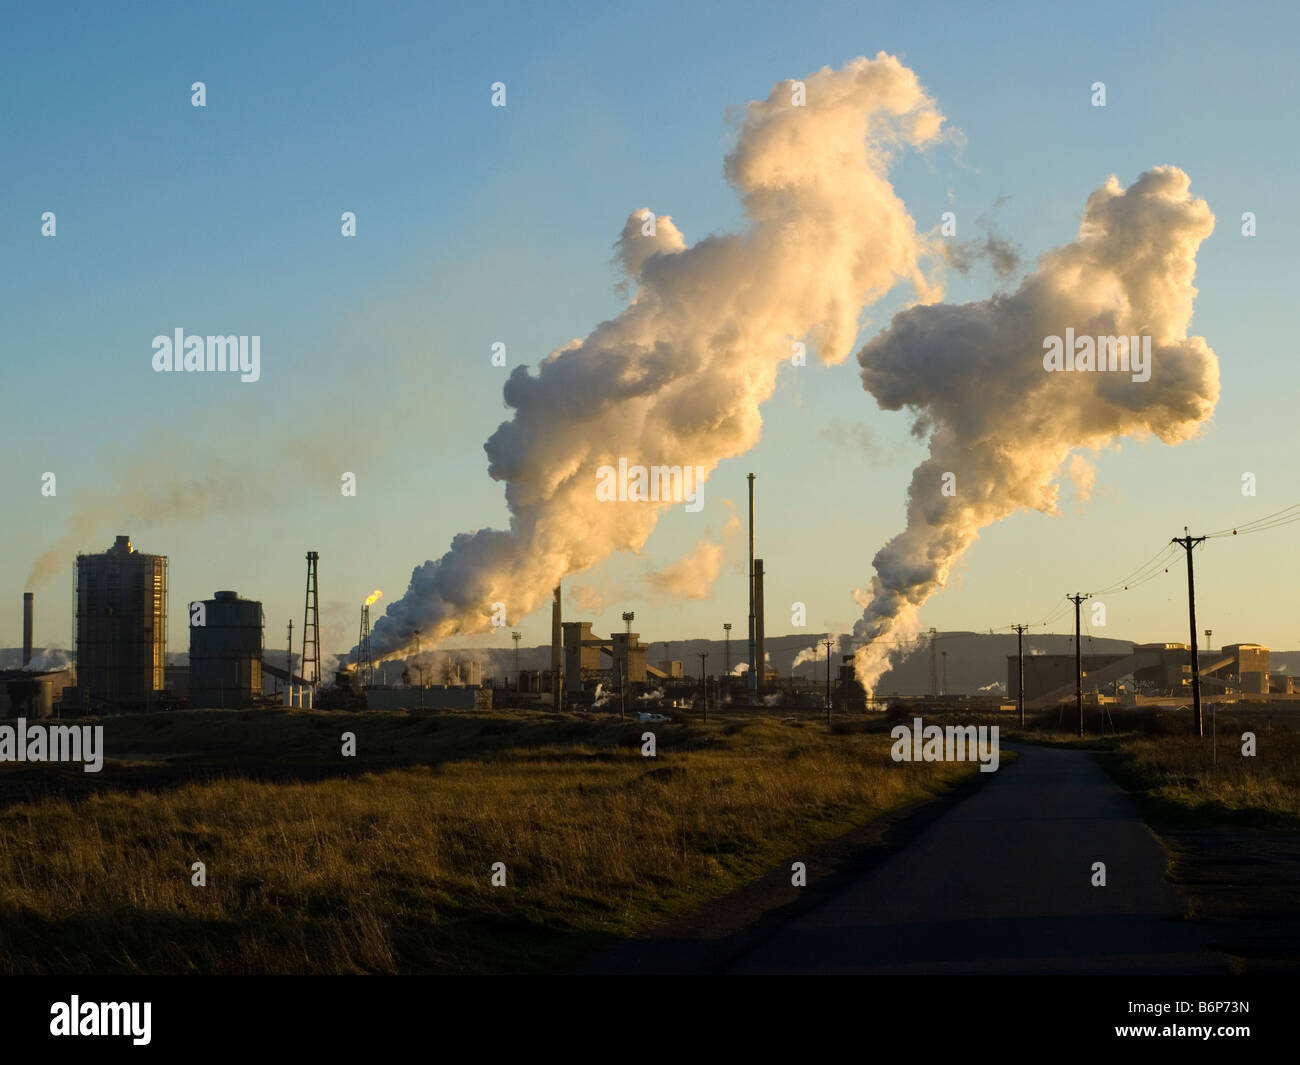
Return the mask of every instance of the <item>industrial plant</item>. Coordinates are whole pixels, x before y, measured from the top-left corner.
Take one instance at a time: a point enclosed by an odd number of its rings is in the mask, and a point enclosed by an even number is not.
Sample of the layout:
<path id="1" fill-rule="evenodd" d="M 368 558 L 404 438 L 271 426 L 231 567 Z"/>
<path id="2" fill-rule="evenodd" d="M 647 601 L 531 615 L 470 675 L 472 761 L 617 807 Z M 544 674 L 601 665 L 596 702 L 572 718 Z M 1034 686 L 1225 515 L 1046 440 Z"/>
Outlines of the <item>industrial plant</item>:
<path id="1" fill-rule="evenodd" d="M 1147 643 L 1134 645 L 1131 653 L 1081 653 L 1081 680 L 1076 675 L 1075 654 L 1041 654 L 1024 657 L 1024 690 L 1026 710 L 1038 710 L 1074 700 L 1080 686 L 1085 704 L 1094 705 L 1114 704 L 1133 707 L 1175 708 L 1186 703 L 1192 690 L 1192 657 L 1189 643 Z M 1197 663 L 1200 689 L 1207 697 L 1224 704 L 1297 702 L 1300 698 L 1295 677 L 1283 672 L 1270 672 L 1270 650 L 1253 642 L 1223 646 L 1219 651 L 1201 650 Z M 1007 656 L 1007 690 L 1012 700 L 1020 693 L 1020 656 Z"/>
<path id="2" fill-rule="evenodd" d="M 167 557 L 137 552 L 128 536 L 120 535 L 106 552 L 76 556 L 76 639 L 78 686 L 90 693 L 91 707 L 125 708 L 146 705 L 163 692 L 167 633 Z"/>
<path id="3" fill-rule="evenodd" d="M 894 691 L 865 692 L 855 671 L 854 637 L 829 633 L 771 640 L 765 630 L 764 559 L 753 557 L 753 480 L 750 476 L 748 638 L 732 657 L 731 622 L 724 623 L 722 648 L 707 640 L 661 641 L 661 657 L 634 630 L 635 612 L 622 613 L 623 630 L 597 634 L 593 621 L 563 618 L 561 587 L 553 588 L 549 645 L 532 651 L 521 669 L 518 631 L 511 661 L 501 649 L 425 651 L 417 629 L 403 653 L 375 663 L 371 645 L 370 608 L 383 594 L 377 589 L 361 604 L 356 648 L 339 656 L 322 652 L 319 616 L 319 552 L 308 550 L 303 615 L 295 654 L 293 619 L 287 622 L 283 646 L 269 645 L 262 601 L 225 589 L 187 603 L 187 649 L 168 657 L 168 557 L 139 551 L 124 534 L 102 553 L 77 555 L 75 562 L 75 659 L 60 652 L 33 654 L 34 594 L 24 593 L 21 668 L 0 671 L 0 716 L 29 718 L 190 708 L 237 709 L 264 706 L 357 710 L 526 708 L 621 713 L 754 707 L 859 712 L 899 705 L 920 709 L 956 708 L 993 712 L 1017 709 L 1023 680 L 1025 710 L 1039 710 L 1079 700 L 1088 704 L 1177 709 L 1192 690 L 1193 651 L 1186 643 L 1123 644 L 1083 654 L 1076 638 L 1069 654 L 1038 651 L 1007 656 L 1007 684 L 980 684 L 959 695 L 948 686 L 948 651 L 940 674 L 935 629 L 920 638 L 899 666 L 929 658 L 929 678 L 914 668 L 894 675 Z M 1300 704 L 1296 680 L 1284 671 L 1271 671 L 1268 647 L 1238 642 L 1195 658 L 1199 690 L 1218 703 Z M 799 663 L 816 662 L 815 668 L 799 676 Z M 974 653 L 981 663 L 990 660 L 987 648 Z"/>
<path id="4" fill-rule="evenodd" d="M 262 602 L 227 589 L 187 603 L 187 651 L 168 657 L 168 556 L 138 550 L 128 535 L 119 535 L 107 550 L 75 557 L 75 663 L 36 669 L 32 647 L 33 592 L 25 593 L 22 668 L 0 674 L 0 714 L 35 718 L 80 713 L 117 713 L 186 708 L 238 709 L 272 705 L 350 709 L 540 707 L 551 709 L 618 709 L 692 705 L 823 705 L 822 689 L 803 678 L 781 678 L 773 668 L 750 671 L 745 663 L 732 670 L 728 623 L 724 671 L 710 677 L 702 660 L 698 676 L 681 660 L 667 657 L 648 663 L 649 648 L 632 629 L 633 612 L 623 613 L 624 631 L 595 635 L 592 621 L 563 621 L 560 586 L 554 589 L 548 669 L 519 669 L 517 643 L 513 670 L 488 667 L 475 653 L 421 652 L 418 632 L 412 633 L 415 652 L 399 663 L 372 661 L 369 607 L 383 594 L 377 590 L 361 605 L 357 647 L 326 676 L 319 621 L 319 552 L 307 551 L 306 586 L 297 655 L 294 648 L 294 621 L 288 621 L 284 651 L 268 646 Z M 764 560 L 752 559 L 753 481 L 750 477 L 751 566 L 748 662 L 766 662 L 763 600 Z M 848 685 L 849 666 L 841 668 L 840 688 Z"/>

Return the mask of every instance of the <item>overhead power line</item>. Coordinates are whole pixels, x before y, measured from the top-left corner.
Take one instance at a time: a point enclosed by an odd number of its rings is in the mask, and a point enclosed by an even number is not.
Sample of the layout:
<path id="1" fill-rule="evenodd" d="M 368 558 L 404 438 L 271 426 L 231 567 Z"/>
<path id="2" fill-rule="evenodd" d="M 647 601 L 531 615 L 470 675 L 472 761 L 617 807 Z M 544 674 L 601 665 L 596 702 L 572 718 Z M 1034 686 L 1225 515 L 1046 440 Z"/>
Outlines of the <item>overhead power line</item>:
<path id="1" fill-rule="evenodd" d="M 1244 535 L 1250 533 L 1278 527 L 1300 520 L 1300 503 L 1295 503 L 1276 512 L 1248 522 L 1207 533 L 1206 538 L 1216 538 L 1234 535 Z"/>

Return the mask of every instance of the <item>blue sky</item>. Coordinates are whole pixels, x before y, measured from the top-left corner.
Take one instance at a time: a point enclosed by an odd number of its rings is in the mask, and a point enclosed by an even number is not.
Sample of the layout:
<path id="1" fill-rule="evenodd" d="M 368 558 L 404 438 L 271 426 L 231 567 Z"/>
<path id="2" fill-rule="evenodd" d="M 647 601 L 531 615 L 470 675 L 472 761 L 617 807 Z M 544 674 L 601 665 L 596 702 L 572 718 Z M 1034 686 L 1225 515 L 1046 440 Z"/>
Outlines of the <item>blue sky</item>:
<path id="1" fill-rule="evenodd" d="M 615 9 L 607 5 L 278 5 L 11 7 L 0 42 L 0 140 L 4 153 L 0 259 L 6 385 L 1 403 L 6 560 L 0 576 L 0 644 L 18 643 L 20 599 L 33 558 L 75 528 L 76 550 L 103 550 L 119 531 L 171 559 L 171 609 L 225 587 L 264 601 L 272 645 L 301 613 L 305 550 L 317 549 L 330 646 L 351 645 L 359 603 L 373 587 L 398 596 L 416 564 L 443 553 L 456 532 L 506 522 L 502 486 L 488 478 L 482 444 L 506 414 L 489 345 L 505 341 L 512 364 L 531 363 L 619 311 L 611 247 L 631 209 L 669 213 L 689 241 L 740 227 L 742 213 L 721 172 L 736 109 L 780 81 L 885 49 L 913 68 L 963 140 L 900 160 L 892 181 L 922 230 L 953 209 L 964 226 L 987 214 L 1026 259 L 1074 238 L 1085 197 L 1114 172 L 1125 185 L 1157 163 L 1181 166 L 1219 221 L 1199 253 L 1194 327 L 1219 354 L 1223 396 L 1202 437 L 1178 448 L 1132 443 L 1099 459 L 1094 498 L 1078 504 L 1066 487 L 1059 518 L 1024 512 L 985 531 L 920 617 L 940 629 L 981 629 L 1040 619 L 1064 593 L 1103 586 L 1137 566 L 1183 527 L 1217 529 L 1299 502 L 1290 249 L 1297 246 L 1294 44 L 1300 18 L 1288 5 L 1151 5 L 675 4 Z M 707 485 L 704 519 L 720 533 L 726 496 L 743 504 L 746 471 L 759 473 L 759 554 L 766 558 L 770 633 L 792 632 L 785 603 L 807 603 L 809 631 L 850 627 L 876 549 L 901 528 L 909 472 L 922 453 L 902 412 L 879 412 L 850 363 L 785 371 L 754 452 L 721 465 Z M 1198 616 L 1219 642 L 1300 643 L 1287 601 L 1300 573 L 1289 528 L 1212 544 L 1198 556 Z M 620 609 L 636 609 L 643 639 L 714 635 L 745 620 L 743 538 L 736 539 L 710 601 L 621 601 L 594 622 L 616 629 Z M 260 334 L 263 376 L 256 382 L 151 373 L 151 338 L 181 326 L 194 333 Z M 1182 570 L 1110 602 L 1107 635 L 1138 639 L 1186 638 Z M 676 559 L 700 537 L 699 516 L 670 512 L 640 557 L 614 558 L 580 580 L 616 588 Z M 169 483 L 213 484 L 210 505 L 164 519 L 113 511 L 113 500 Z M 37 643 L 69 641 L 71 553 L 57 574 L 38 587 Z M 986 298 L 999 282 L 983 269 L 947 281 L 950 302 Z M 869 311 L 860 346 L 910 297 L 902 289 Z M 878 446 L 867 456 L 827 426 L 866 427 Z M 525 643 L 547 640 L 550 618 L 524 618 Z M 357 472 L 357 498 L 339 496 L 340 471 Z M 343 210 L 357 212 L 358 238 L 338 235 Z M 508 107 L 489 107 L 490 84 L 507 83 Z M 1108 107 L 1089 106 L 1090 84 L 1107 82 Z M 57 213 L 58 237 L 40 237 L 41 212 Z M 42 472 L 57 472 L 58 496 L 40 496 Z M 1241 212 L 1257 214 L 1258 236 L 1240 236 Z M 207 107 L 190 106 L 193 81 L 207 83 Z M 1241 497 L 1242 472 L 1256 473 L 1258 496 Z M 508 631 L 468 641 L 508 647 Z M 93 501 L 103 522 L 75 524 Z"/>

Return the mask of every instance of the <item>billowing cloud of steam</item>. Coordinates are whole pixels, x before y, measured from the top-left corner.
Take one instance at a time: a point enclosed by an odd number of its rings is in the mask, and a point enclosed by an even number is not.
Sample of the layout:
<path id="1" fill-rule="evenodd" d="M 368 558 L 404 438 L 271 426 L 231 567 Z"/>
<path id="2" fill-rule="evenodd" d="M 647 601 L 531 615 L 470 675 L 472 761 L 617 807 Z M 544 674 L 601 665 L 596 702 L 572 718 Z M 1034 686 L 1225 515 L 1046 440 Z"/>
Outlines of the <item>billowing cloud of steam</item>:
<path id="1" fill-rule="evenodd" d="M 31 661 L 23 669 L 34 671 L 51 671 L 65 669 L 72 665 L 72 658 L 69 651 L 52 647 L 42 649 L 35 653 Z"/>
<path id="2" fill-rule="evenodd" d="M 791 667 L 792 671 L 803 664 L 820 662 L 825 663 L 828 652 L 825 643 L 817 643 L 798 652 L 793 661 Z"/>
<path id="3" fill-rule="evenodd" d="M 713 584 L 721 572 L 723 553 L 723 544 L 702 539 L 693 549 L 677 561 L 662 569 L 647 574 L 646 579 L 652 592 L 665 596 L 705 600 L 710 596 Z"/>
<path id="4" fill-rule="evenodd" d="M 1083 455 L 1073 454 L 1066 465 L 1066 474 L 1075 488 L 1077 498 L 1079 502 L 1087 502 L 1090 498 L 1095 485 L 1096 469 Z"/>
<path id="5" fill-rule="evenodd" d="M 494 602 L 504 603 L 511 624 L 541 605 L 558 581 L 620 551 L 640 551 L 667 503 L 600 503 L 595 495 L 596 469 L 618 463 L 702 466 L 706 477 L 722 460 L 749 450 L 761 436 L 760 405 L 773 394 L 778 369 L 789 364 L 793 340 L 806 339 L 828 366 L 848 358 L 863 309 L 901 281 L 911 282 L 921 299 L 938 298 L 920 266 L 933 246 L 920 234 L 886 177 L 891 156 L 899 148 L 924 146 L 938 140 L 944 119 L 912 73 L 896 59 L 883 53 L 804 78 L 806 106 L 794 106 L 792 83 L 777 83 L 766 100 L 748 104 L 734 150 L 726 157 L 725 175 L 741 197 L 748 224 L 739 234 L 707 237 L 690 246 L 670 218 L 634 210 L 616 243 L 617 259 L 636 295 L 623 313 L 548 355 L 534 373 L 516 367 L 503 390 L 513 414 L 485 443 L 491 477 L 505 482 L 510 526 L 459 534 L 443 558 L 416 567 L 405 595 L 390 603 L 371 634 L 376 656 L 398 654 L 418 628 L 427 642 L 489 627 Z"/>
<path id="6" fill-rule="evenodd" d="M 929 457 L 914 471 L 908 494 L 907 527 L 876 553 L 870 591 L 854 593 L 866 612 L 855 626 L 857 676 L 870 689 L 888 665 L 889 640 L 915 631 L 917 608 L 946 581 L 951 565 L 987 526 L 1024 507 L 1055 514 L 1058 489 L 1054 482 L 1074 449 L 1100 450 L 1119 437 L 1155 437 L 1170 445 L 1190 438 L 1211 415 L 1219 394 L 1218 360 L 1203 338 L 1186 336 L 1196 292 L 1193 282 L 1197 249 L 1214 228 L 1214 217 L 1206 203 L 1189 195 L 1189 177 L 1176 167 L 1158 167 L 1124 190 L 1113 176 L 1088 199 L 1077 241 L 1047 253 L 1015 292 L 978 303 L 916 307 L 903 312 L 859 353 L 863 384 L 885 410 L 912 410 L 916 434 L 929 436 Z M 1063 335 L 1072 326 L 1076 336 L 1150 335 L 1152 350 L 1150 380 L 1142 382 L 1123 372 L 1047 372 L 1043 366 L 1044 338 Z M 1092 487 L 1087 474 L 1077 464 L 1069 471 L 1084 493 Z M 943 474 L 955 474 L 955 495 L 940 494 Z"/>
<path id="7" fill-rule="evenodd" d="M 742 527 L 734 501 L 724 500 L 730 513 L 720 541 L 701 539 L 694 548 L 679 560 L 659 570 L 646 574 L 645 579 L 652 595 L 703 600 L 709 598 L 713 586 L 721 572 L 724 556 L 725 544 L 737 535 Z"/>
<path id="8" fill-rule="evenodd" d="M 576 606 L 578 610 L 585 614 L 601 614 L 610 606 L 618 601 L 618 597 L 605 594 L 601 589 L 590 585 L 586 585 L 570 589 L 566 594 L 566 600 Z"/>

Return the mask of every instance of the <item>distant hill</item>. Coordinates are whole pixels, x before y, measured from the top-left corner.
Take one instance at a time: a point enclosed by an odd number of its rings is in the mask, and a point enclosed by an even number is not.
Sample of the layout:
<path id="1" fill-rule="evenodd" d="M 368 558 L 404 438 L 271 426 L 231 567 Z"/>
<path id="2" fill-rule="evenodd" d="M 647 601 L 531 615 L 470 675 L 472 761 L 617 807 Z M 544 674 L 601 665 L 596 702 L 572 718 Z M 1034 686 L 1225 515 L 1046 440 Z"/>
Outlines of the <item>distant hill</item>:
<path id="1" fill-rule="evenodd" d="M 983 690 L 1005 690 L 1007 675 L 1006 657 L 1016 653 L 1016 635 L 967 632 L 939 632 L 936 642 L 936 663 L 942 687 L 944 659 L 942 652 L 947 652 L 947 692 L 955 694 L 976 694 Z M 881 694 L 927 694 L 930 686 L 930 658 L 928 642 L 882 676 L 878 689 Z M 706 670 L 711 676 L 723 672 L 724 640 L 693 639 L 669 642 L 670 658 L 682 660 L 685 675 L 699 677 L 701 651 L 707 655 Z M 826 633 L 769 636 L 766 642 L 769 665 L 788 676 L 799 652 L 816 648 L 821 652 Z M 514 648 L 469 648 L 447 651 L 454 658 L 479 659 L 485 677 L 507 678 L 514 671 Z M 1026 653 L 1073 653 L 1072 635 L 1041 634 L 1026 636 Z M 519 669 L 546 670 L 550 664 L 549 644 L 519 648 Z M 1127 640 L 1084 636 L 1083 653 L 1130 652 L 1134 643 Z M 1300 651 L 1271 651 L 1271 670 L 1300 675 Z M 396 660 L 376 667 L 380 683 L 399 683 L 404 663 Z M 804 662 L 795 671 L 796 675 L 824 682 L 826 669 L 824 657 L 818 662 Z M 21 648 L 0 648 L 0 669 L 17 669 L 21 663 Z M 748 657 L 745 638 L 732 638 L 729 658 L 733 668 Z M 655 667 L 667 656 L 662 640 L 650 643 L 646 662 Z M 189 656 L 184 652 L 168 652 L 168 665 L 186 665 Z M 283 663 L 283 649 L 270 648 L 264 658 L 273 664 Z M 840 662 L 838 648 L 833 652 L 832 673 L 837 673 Z M 1002 689 L 988 689 L 998 683 Z"/>

